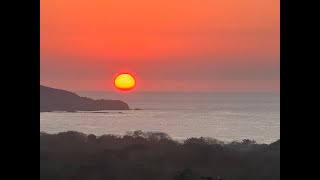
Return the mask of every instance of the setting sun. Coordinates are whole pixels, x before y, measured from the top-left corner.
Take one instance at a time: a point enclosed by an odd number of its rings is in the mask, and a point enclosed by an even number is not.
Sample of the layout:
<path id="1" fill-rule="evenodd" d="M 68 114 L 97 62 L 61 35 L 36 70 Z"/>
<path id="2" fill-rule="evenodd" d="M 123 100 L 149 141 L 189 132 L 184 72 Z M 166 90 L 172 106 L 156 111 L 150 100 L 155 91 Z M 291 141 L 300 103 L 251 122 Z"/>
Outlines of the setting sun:
<path id="1" fill-rule="evenodd" d="M 135 80 L 132 75 L 125 73 L 126 74 L 121 74 L 116 77 L 114 81 L 114 84 L 116 88 L 123 91 L 127 91 L 132 89 L 133 87 L 134 89 L 135 84 Z"/>

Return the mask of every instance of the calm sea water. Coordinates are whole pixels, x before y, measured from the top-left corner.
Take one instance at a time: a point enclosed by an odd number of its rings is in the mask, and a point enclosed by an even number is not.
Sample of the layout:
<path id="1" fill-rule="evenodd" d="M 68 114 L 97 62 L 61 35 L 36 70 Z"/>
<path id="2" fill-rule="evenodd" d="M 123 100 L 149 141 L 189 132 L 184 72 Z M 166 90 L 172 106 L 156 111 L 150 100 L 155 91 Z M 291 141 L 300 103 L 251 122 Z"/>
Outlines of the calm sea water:
<path id="1" fill-rule="evenodd" d="M 48 133 L 54 133 L 71 130 L 98 135 L 107 134 L 115 134 L 122 135 L 128 131 L 140 130 L 147 131 L 159 131 L 168 133 L 172 137 L 178 139 L 184 139 L 190 137 L 213 137 L 225 141 L 241 140 L 246 138 L 255 140 L 260 143 L 270 143 L 280 138 L 280 98 L 279 94 L 273 93 L 168 93 L 142 92 L 138 93 L 94 92 L 77 92 L 78 95 L 98 99 L 119 99 L 127 102 L 132 109 L 138 108 L 143 110 L 113 111 L 104 111 L 99 113 L 85 112 L 72 113 L 64 112 L 56 112 L 40 113 L 40 131 L 44 131 Z"/>

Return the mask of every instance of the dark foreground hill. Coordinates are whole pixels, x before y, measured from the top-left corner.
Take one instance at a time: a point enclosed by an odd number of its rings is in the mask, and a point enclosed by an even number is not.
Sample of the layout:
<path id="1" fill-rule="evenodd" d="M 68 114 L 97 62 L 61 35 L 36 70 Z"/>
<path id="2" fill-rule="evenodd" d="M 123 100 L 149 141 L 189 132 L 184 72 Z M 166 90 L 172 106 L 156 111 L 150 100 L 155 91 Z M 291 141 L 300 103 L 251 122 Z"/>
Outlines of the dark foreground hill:
<path id="1" fill-rule="evenodd" d="M 40 112 L 57 111 L 87 111 L 110 110 L 128 110 L 129 108 L 128 104 L 122 101 L 118 100 L 94 100 L 89 98 L 83 97 L 81 97 L 74 93 L 68 91 L 51 88 L 44 86 L 40 85 Z"/>
<path id="2" fill-rule="evenodd" d="M 40 133 L 40 179 L 43 180 L 216 180 L 218 176 L 226 180 L 280 180 L 280 139 L 275 143 L 269 144 L 258 144 L 254 141 L 248 139 L 238 142 L 224 143 L 212 138 L 190 138 L 182 142 L 178 142 L 172 139 L 166 133 L 152 132 L 144 132 L 140 131 L 130 132 L 123 136 L 107 135 L 100 136 L 88 135 L 82 133 L 70 131 L 56 134 L 52 134 Z"/>

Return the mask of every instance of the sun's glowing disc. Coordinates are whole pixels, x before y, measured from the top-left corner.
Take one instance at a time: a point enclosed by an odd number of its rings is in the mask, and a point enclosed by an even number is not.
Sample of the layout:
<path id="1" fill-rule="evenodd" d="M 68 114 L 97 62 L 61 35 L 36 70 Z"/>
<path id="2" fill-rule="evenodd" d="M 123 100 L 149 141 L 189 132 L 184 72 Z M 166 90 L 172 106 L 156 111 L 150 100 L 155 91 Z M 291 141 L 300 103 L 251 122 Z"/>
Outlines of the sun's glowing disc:
<path id="1" fill-rule="evenodd" d="M 134 89 L 135 84 L 135 80 L 132 75 L 125 73 L 121 74 L 120 74 L 115 78 L 114 83 L 115 87 L 120 90 L 127 91 L 132 89 L 133 87 Z"/>

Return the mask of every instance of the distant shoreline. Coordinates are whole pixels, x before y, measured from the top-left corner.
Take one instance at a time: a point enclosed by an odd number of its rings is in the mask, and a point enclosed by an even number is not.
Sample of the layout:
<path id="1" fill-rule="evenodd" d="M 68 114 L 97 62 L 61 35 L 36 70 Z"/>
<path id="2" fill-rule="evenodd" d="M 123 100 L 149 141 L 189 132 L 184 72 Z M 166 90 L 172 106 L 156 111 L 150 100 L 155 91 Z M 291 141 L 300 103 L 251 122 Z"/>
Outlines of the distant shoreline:
<path id="1" fill-rule="evenodd" d="M 119 111 L 120 110 L 108 110 L 92 111 L 40 111 L 40 113 L 52 112 L 53 113 L 103 113 L 101 114 L 106 113 L 113 113 L 117 112 L 118 113 L 122 113 L 121 111 L 139 111 L 143 109 L 136 108 L 134 109 L 126 109 Z"/>
<path id="2" fill-rule="evenodd" d="M 97 99 L 97 100 L 85 97 L 80 96 L 74 93 L 65 90 L 57 89 L 40 85 L 40 112 L 64 111 L 68 112 L 81 111 L 89 111 L 112 110 L 128 110 L 130 109 L 128 104 L 120 100 L 115 100 Z"/>
<path id="3" fill-rule="evenodd" d="M 139 130 L 133 131 L 129 131 L 122 135 L 118 134 L 109 134 L 95 135 L 91 133 L 84 133 L 77 131 L 73 131 L 69 130 L 71 131 L 63 131 L 56 133 L 49 133 L 42 131 L 40 131 L 40 135 L 51 135 L 51 136 L 60 134 L 69 133 L 73 133 L 80 134 L 84 136 L 94 135 L 97 138 L 106 136 L 110 136 L 119 138 L 123 138 L 127 136 L 131 136 L 142 137 L 144 138 L 148 135 L 152 134 L 156 134 L 160 137 L 164 138 L 169 139 L 178 143 L 182 143 L 183 144 L 186 140 L 191 139 L 195 139 L 207 141 L 210 143 L 218 144 L 222 145 L 235 144 L 254 144 L 260 146 L 267 146 L 271 145 L 275 143 L 280 143 L 280 138 L 268 144 L 269 143 L 259 143 L 257 142 L 253 139 L 244 139 L 241 141 L 237 140 L 231 141 L 222 141 L 217 139 L 213 137 L 198 137 L 178 138 L 174 138 L 167 134 L 167 133 L 155 131 L 143 131 Z"/>

